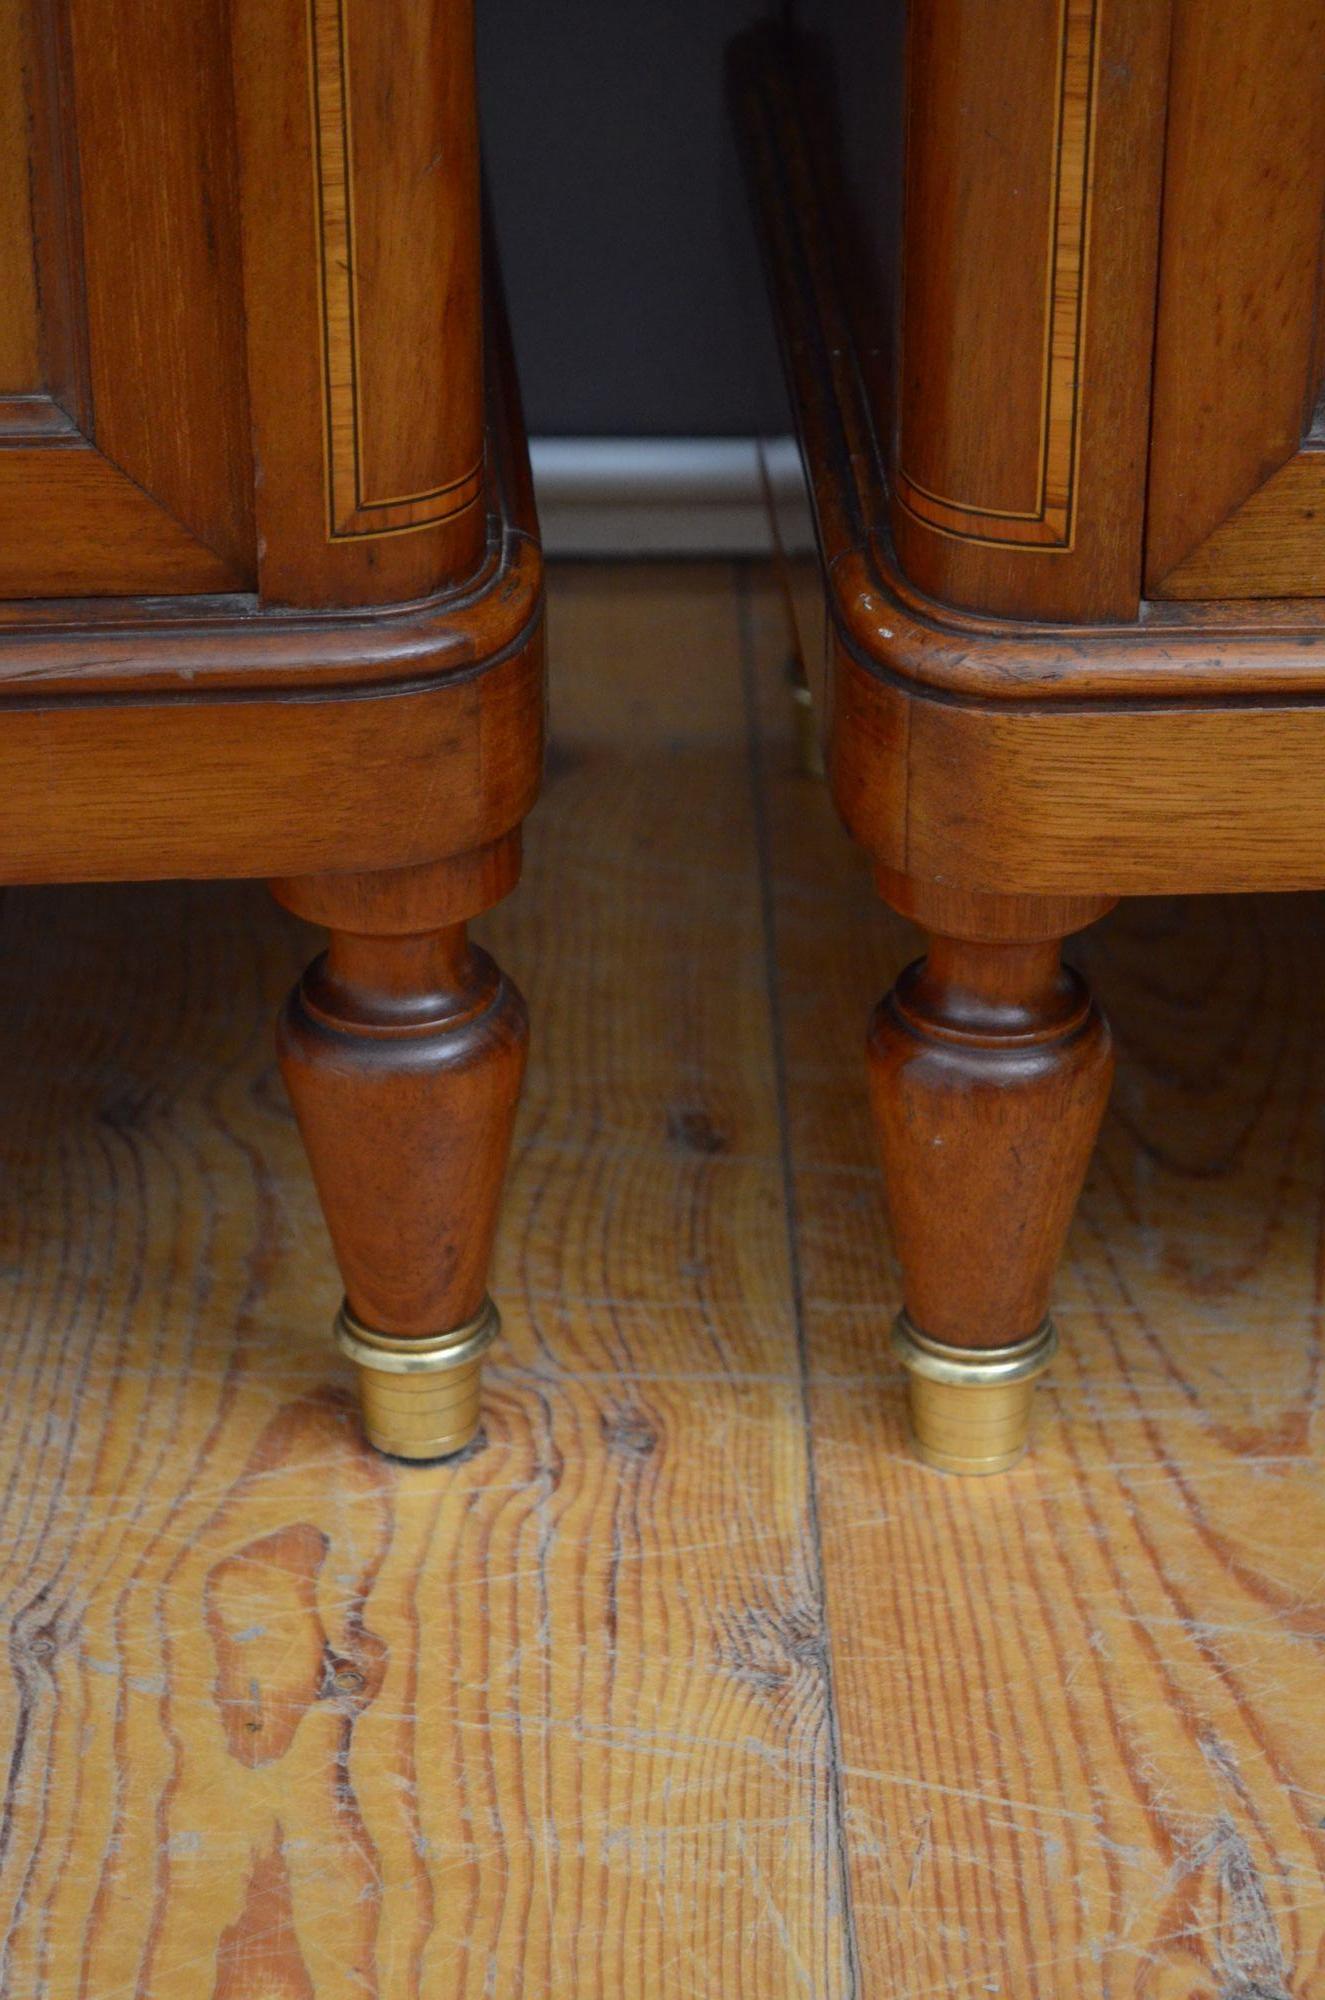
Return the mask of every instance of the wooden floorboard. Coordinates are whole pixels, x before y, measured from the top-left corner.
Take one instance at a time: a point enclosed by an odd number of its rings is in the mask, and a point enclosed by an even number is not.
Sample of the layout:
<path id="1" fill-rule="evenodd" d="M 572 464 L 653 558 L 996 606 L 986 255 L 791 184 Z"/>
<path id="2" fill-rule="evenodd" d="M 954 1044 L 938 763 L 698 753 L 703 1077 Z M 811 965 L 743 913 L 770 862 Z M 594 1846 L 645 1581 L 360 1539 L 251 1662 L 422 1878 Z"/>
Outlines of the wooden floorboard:
<path id="1" fill-rule="evenodd" d="M 1325 1991 L 1325 1527 L 1319 1382 L 1325 1131 L 1322 903 L 1300 898 L 1131 906 L 1082 944 L 1121 1041 L 1120 1080 L 1060 1284 L 1063 1352 L 1041 1401 L 1033 1458 L 1002 1480 L 953 1483 L 913 1462 L 885 1338 L 896 1289 L 861 1080 L 865 1015 L 916 941 L 880 908 L 819 784 L 798 774 L 779 599 L 759 573 L 718 566 L 565 569 L 553 582 L 553 757 L 521 891 L 479 928 L 530 994 L 535 1041 L 493 1286 L 505 1313 L 479 1448 L 451 1467 L 407 1469 L 366 1452 L 326 1329 L 338 1289 L 270 1046 L 274 1006 L 315 941 L 250 886 L 15 892 L 0 933 L 0 1315 L 5 1403 L 0 1436 L 0 1771 L 0 1993 L 4 2000 L 673 2000 L 989 2000 L 1314 2000 Z"/>

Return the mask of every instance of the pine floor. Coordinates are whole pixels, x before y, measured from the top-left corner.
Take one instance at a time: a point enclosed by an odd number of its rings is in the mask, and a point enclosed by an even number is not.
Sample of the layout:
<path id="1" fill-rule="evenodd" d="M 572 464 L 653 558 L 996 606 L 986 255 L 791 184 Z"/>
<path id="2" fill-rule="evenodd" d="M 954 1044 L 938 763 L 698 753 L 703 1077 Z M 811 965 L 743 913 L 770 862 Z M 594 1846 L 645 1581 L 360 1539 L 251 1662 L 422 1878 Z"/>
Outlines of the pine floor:
<path id="1" fill-rule="evenodd" d="M 914 943 L 879 907 L 819 785 L 796 772 L 778 600 L 758 569 L 566 569 L 554 583 L 554 752 L 521 892 L 480 927 L 531 997 L 536 1038 L 494 1285 L 506 1318 L 481 1445 L 452 1467 L 404 1469 L 364 1450 L 327 1328 L 338 1287 L 270 1050 L 271 1013 L 314 941 L 250 885 L 14 893 L 0 957 L 1 1378 L 0 1583 L 8 1652 L 0 1673 L 0 1991 L 7 2000 L 846 2000 L 1313 2000 L 1325 1992 L 1325 1521 L 1320 1324 L 1325 1255 L 1325 905 L 1305 897 L 1130 906 L 1082 946 L 1122 1044 L 1119 1084 L 1060 1284 L 1062 1346 L 1030 1461 L 1002 1480 L 951 1482 L 911 1459 L 885 1333 L 896 1295 L 861 1083 L 864 1018 Z"/>

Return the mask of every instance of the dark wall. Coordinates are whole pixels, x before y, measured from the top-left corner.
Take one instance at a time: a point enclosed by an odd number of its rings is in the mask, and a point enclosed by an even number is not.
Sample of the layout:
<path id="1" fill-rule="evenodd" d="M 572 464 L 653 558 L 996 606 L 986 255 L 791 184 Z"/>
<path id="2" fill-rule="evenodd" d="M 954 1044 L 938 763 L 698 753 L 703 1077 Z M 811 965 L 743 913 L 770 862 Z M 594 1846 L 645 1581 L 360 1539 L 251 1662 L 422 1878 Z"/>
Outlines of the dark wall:
<path id="1" fill-rule="evenodd" d="M 723 97 L 722 51 L 731 34 L 768 6 L 755 0 L 477 0 L 486 166 L 501 246 L 530 430 L 551 435 L 730 435 L 786 431 L 788 421 L 761 279 Z"/>

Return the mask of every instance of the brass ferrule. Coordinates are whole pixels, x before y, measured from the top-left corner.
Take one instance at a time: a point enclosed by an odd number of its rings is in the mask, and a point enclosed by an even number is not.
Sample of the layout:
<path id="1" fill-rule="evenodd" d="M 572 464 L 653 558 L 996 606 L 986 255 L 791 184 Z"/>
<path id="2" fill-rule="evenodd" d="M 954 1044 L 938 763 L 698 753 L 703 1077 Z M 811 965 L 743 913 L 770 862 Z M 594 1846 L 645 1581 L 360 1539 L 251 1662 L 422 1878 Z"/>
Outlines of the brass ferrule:
<path id="1" fill-rule="evenodd" d="M 892 1348 L 907 1371 L 910 1417 L 918 1452 L 926 1463 L 941 1470 L 970 1476 L 1006 1471 L 1022 1457 L 1028 1444 L 1035 1381 L 1048 1367 L 1058 1346 L 1057 1329 L 1048 1317 L 1029 1339 L 997 1349 L 964 1349 L 933 1341 L 916 1328 L 904 1312 L 898 1315 L 892 1334 Z"/>
<path id="2" fill-rule="evenodd" d="M 500 1315 L 489 1297 L 472 1320 L 445 1333 L 421 1338 L 381 1334 L 361 1324 L 343 1302 L 334 1324 L 336 1346 L 356 1365 L 364 1424 L 369 1441 L 381 1452 L 414 1461 L 447 1457 L 463 1449 L 476 1435 L 480 1418 L 482 1356 L 500 1332 Z"/>

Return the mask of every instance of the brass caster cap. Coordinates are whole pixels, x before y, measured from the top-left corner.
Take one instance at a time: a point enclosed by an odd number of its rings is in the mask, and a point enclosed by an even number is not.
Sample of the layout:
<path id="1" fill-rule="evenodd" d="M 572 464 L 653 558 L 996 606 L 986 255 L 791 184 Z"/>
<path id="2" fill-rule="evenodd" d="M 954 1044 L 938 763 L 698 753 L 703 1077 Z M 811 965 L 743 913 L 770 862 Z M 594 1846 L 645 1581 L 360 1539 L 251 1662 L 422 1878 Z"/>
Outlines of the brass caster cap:
<path id="1" fill-rule="evenodd" d="M 1052 1320 L 1047 1319 L 1031 1338 L 1004 1348 L 977 1350 L 956 1348 L 928 1339 L 902 1313 L 893 1327 L 892 1345 L 908 1374 L 909 1412 L 917 1450 L 923 1461 L 938 1470 L 968 1476 L 982 1476 L 1009 1470 L 1024 1454 L 1028 1446 L 1035 1383 L 1051 1361 L 1059 1343 Z"/>
<path id="2" fill-rule="evenodd" d="M 445 1334 L 417 1339 L 379 1334 L 363 1326 L 343 1303 L 333 1328 L 337 1347 L 356 1364 L 364 1427 L 370 1443 L 380 1452 L 416 1462 L 451 1457 L 469 1444 L 477 1433 L 481 1411 L 482 1358 L 500 1330 L 499 1315 L 488 1298 L 474 1319 Z"/>

